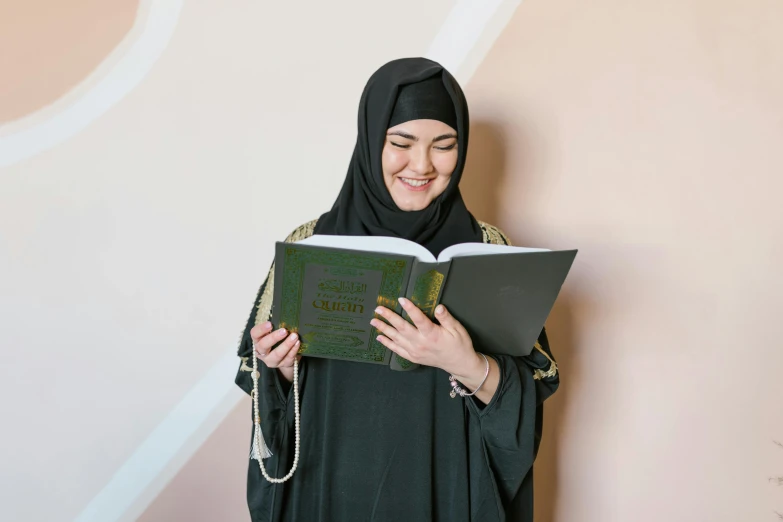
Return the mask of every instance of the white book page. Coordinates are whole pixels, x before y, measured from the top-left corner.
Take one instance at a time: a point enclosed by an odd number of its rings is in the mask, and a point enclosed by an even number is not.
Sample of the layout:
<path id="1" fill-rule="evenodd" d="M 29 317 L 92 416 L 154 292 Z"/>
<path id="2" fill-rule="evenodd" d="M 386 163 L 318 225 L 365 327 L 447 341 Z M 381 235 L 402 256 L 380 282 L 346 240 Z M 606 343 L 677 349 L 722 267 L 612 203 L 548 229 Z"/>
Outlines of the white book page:
<path id="1" fill-rule="evenodd" d="M 317 234 L 296 243 L 298 244 L 338 248 L 350 250 L 365 251 L 413 256 L 422 261 L 435 263 L 436 259 L 426 248 L 414 242 L 399 238 L 383 236 L 360 236 L 326 235 Z"/>
<path id="2" fill-rule="evenodd" d="M 541 252 L 550 251 L 547 249 L 522 247 L 502 245 L 482 243 L 463 243 L 448 247 L 442 251 L 438 257 L 438 262 L 444 262 L 456 257 L 471 255 L 486 255 L 516 253 Z"/>

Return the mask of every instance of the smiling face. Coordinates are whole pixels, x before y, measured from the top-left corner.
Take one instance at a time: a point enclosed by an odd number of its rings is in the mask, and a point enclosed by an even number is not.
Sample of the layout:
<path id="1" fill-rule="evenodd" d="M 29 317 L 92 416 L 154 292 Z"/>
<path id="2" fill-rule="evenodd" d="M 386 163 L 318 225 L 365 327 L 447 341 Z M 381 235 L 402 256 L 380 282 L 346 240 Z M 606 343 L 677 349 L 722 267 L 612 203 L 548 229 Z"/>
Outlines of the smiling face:
<path id="1" fill-rule="evenodd" d="M 382 166 L 385 185 L 398 208 L 405 211 L 414 211 L 424 209 L 445 190 L 456 167 L 458 158 L 457 133 L 452 127 L 438 120 L 420 119 L 405 122 L 388 129 L 382 155 Z"/>

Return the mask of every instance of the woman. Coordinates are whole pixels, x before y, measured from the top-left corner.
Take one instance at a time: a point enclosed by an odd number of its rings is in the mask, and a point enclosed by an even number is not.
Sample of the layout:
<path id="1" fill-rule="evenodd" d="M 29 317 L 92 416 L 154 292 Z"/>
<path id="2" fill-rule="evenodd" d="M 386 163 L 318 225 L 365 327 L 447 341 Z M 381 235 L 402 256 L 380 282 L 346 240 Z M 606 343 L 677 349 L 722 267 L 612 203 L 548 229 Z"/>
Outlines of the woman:
<path id="1" fill-rule="evenodd" d="M 387 366 L 313 358 L 302 359 L 298 375 L 301 406 L 301 463 L 290 481 L 274 485 L 263 478 L 257 460 L 250 459 L 247 496 L 252 520 L 276 522 L 411 522 L 440 521 L 457 522 L 532 521 L 532 467 L 541 431 L 541 403 L 558 388 L 558 375 L 543 331 L 530 357 L 483 356 L 458 321 L 442 308 L 434 324 L 408 301 L 400 302 L 416 324 L 412 326 L 391 310 L 380 308 L 373 324 L 381 332 L 380 341 L 398 355 L 423 366 L 408 372 L 392 372 Z M 465 165 L 469 128 L 466 99 L 455 79 L 436 62 L 420 58 L 396 60 L 383 66 L 370 78 L 360 101 L 358 138 L 343 187 L 331 211 L 293 231 L 286 241 L 297 241 L 314 234 L 371 235 L 397 236 L 416 241 L 435 254 L 458 242 L 509 243 L 497 228 L 477 221 L 465 207 L 458 185 Z M 299 340 L 287 331 L 273 331 L 269 322 L 274 264 L 267 280 L 261 287 L 238 349 L 243 360 L 235 382 L 249 394 L 253 388 L 248 357 L 256 356 L 259 363 L 258 403 L 263 435 L 275 455 L 263 461 L 271 477 L 281 477 L 292 466 L 294 439 L 294 408 L 291 387 Z M 471 396 L 451 398 L 450 373 Z"/>

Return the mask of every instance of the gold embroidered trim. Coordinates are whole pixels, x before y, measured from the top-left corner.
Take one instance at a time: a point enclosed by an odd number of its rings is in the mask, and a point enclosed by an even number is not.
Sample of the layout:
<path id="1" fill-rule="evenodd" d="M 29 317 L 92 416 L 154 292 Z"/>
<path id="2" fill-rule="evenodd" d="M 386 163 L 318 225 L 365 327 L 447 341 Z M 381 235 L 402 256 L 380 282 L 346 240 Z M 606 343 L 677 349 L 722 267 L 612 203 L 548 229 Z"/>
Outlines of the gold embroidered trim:
<path id="1" fill-rule="evenodd" d="M 241 357 L 241 362 L 240 371 L 252 372 L 253 368 L 252 367 L 247 365 L 247 361 L 249 360 L 249 357 Z"/>
<path id="2" fill-rule="evenodd" d="M 302 225 L 296 229 L 287 237 L 285 241 L 290 243 L 300 241 L 309 237 L 313 235 L 315 226 L 316 226 L 318 219 L 316 219 L 306 223 Z"/>
<path id="3" fill-rule="evenodd" d="M 483 234 L 483 239 L 484 243 L 504 245 L 511 245 L 511 243 L 506 235 L 498 228 L 485 222 L 478 220 L 480 226 Z"/>
<path id="4" fill-rule="evenodd" d="M 556 363 L 542 347 L 538 341 L 535 342 L 534 348 L 540 352 L 549 360 L 550 364 L 549 369 L 545 371 L 541 369 L 536 369 L 534 372 L 534 380 L 540 380 L 545 378 L 554 377 L 558 373 L 558 368 Z"/>
<path id="5" fill-rule="evenodd" d="M 259 301 L 254 325 L 257 325 L 267 320 L 270 316 L 274 289 L 274 269 L 275 263 L 273 262 L 266 280 L 266 286 L 262 295 Z"/>
<path id="6" fill-rule="evenodd" d="M 257 325 L 269 319 L 271 314 L 271 310 L 274 292 L 274 261 L 266 279 L 266 286 L 262 295 L 259 301 L 254 325 Z M 303 240 L 313 235 L 315 226 L 318 220 L 316 219 L 302 225 L 293 231 L 285 240 L 285 242 L 291 243 Z"/>

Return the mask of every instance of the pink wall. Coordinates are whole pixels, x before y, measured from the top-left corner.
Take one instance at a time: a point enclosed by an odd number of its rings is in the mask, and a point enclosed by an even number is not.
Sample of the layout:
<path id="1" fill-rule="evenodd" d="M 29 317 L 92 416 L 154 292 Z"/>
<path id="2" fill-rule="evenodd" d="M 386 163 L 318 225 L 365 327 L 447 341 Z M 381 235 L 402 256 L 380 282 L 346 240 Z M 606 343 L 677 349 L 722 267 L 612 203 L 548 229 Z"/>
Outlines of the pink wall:
<path id="1" fill-rule="evenodd" d="M 783 5 L 778 2 L 551 2 L 532 0 L 523 3 L 470 82 L 468 92 L 478 133 L 485 136 L 471 162 L 472 187 L 482 193 L 474 201 L 520 243 L 581 249 L 576 267 L 548 323 L 551 341 L 562 361 L 563 387 L 547 407 L 546 438 L 537 468 L 538 521 L 703 521 L 775 520 L 773 509 L 783 512 L 783 493 L 766 479 L 783 473 L 783 451 L 772 443 L 783 438 L 783 323 L 778 319 L 783 282 L 779 267 L 783 246 L 783 177 L 783 69 L 773 64 L 783 63 Z"/>
<path id="2" fill-rule="evenodd" d="M 119 43 L 132 27 L 140 0 L 115 0 L 108 2 L 97 0 L 70 0 L 66 3 L 55 0 L 26 0 L 22 2 L 4 2 L 0 7 L 0 67 L 3 79 L 0 83 L 0 123 L 11 121 L 31 113 L 60 98 L 93 71 Z"/>

